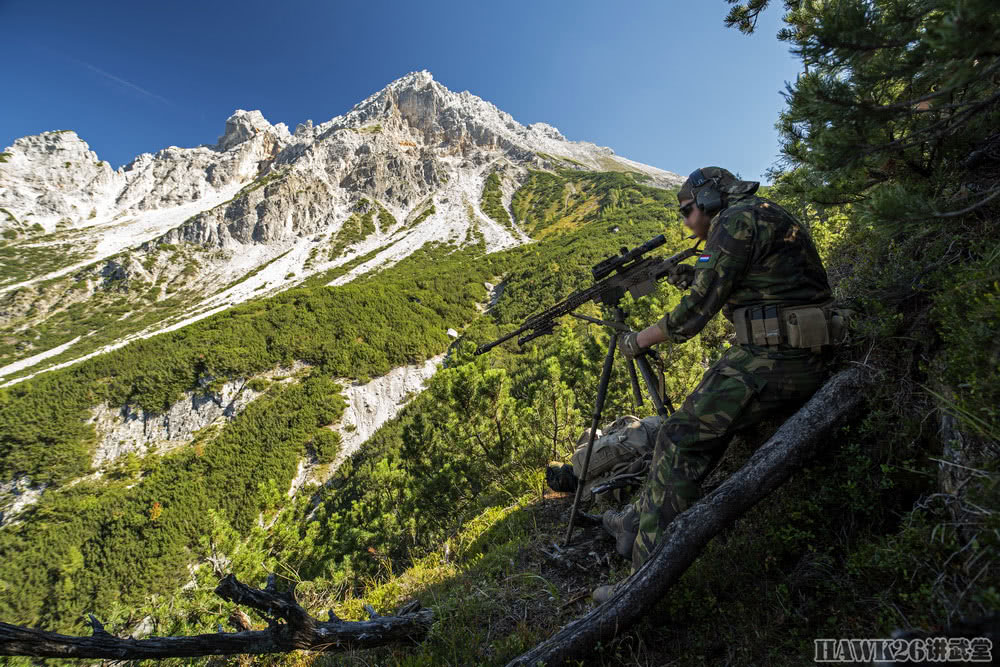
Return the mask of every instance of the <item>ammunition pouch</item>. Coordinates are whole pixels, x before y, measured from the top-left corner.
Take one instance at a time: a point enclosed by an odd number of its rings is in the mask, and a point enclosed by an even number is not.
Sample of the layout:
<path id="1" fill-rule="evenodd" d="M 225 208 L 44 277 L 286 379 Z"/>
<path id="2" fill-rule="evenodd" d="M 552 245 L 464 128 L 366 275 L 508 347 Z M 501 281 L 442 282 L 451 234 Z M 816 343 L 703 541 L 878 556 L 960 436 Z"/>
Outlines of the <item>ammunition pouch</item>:
<path id="1" fill-rule="evenodd" d="M 739 308 L 733 311 L 733 321 L 736 332 L 737 343 L 743 345 L 768 346 L 786 345 L 793 348 L 811 350 L 819 353 L 824 346 L 840 344 L 846 338 L 847 322 L 853 311 L 835 308 L 832 300 L 825 303 L 797 306 L 762 305 Z"/>

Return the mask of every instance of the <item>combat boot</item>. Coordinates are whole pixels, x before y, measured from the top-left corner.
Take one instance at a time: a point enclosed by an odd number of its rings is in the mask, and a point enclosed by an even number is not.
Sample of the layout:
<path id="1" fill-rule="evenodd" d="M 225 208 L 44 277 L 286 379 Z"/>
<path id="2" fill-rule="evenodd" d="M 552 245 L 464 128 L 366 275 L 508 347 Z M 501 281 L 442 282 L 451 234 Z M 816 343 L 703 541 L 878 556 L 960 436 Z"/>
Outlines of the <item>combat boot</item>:
<path id="1" fill-rule="evenodd" d="M 558 492 L 571 492 L 576 490 L 578 481 L 574 474 L 572 465 L 556 463 L 546 467 L 546 482 L 551 489 Z"/>
<path id="2" fill-rule="evenodd" d="M 607 532 L 616 538 L 616 549 L 617 553 L 627 559 L 631 559 L 633 547 L 639 529 L 639 516 L 632 505 L 628 505 L 623 511 L 607 510 L 602 517 L 602 525 Z"/>

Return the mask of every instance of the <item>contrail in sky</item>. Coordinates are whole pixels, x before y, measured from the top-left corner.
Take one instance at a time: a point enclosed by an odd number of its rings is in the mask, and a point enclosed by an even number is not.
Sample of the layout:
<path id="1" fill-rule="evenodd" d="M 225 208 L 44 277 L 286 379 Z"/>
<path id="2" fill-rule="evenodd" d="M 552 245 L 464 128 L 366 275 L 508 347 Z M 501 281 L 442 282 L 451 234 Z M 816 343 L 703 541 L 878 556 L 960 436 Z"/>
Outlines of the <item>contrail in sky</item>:
<path id="1" fill-rule="evenodd" d="M 86 68 L 99 75 L 121 86 L 139 93 L 144 96 L 172 107 L 177 108 L 175 104 L 169 100 L 128 81 L 112 74 L 87 62 L 80 60 L 61 51 L 42 44 L 31 44 L 32 47 L 50 56 L 64 60 Z"/>
<path id="2" fill-rule="evenodd" d="M 170 106 L 175 106 L 172 102 L 161 96 L 146 90 L 135 84 L 114 75 L 86 62 L 78 60 L 67 55 L 66 57 L 80 65 L 81 65 L 106 78 L 123 86 L 138 92 L 150 98 L 157 100 Z"/>

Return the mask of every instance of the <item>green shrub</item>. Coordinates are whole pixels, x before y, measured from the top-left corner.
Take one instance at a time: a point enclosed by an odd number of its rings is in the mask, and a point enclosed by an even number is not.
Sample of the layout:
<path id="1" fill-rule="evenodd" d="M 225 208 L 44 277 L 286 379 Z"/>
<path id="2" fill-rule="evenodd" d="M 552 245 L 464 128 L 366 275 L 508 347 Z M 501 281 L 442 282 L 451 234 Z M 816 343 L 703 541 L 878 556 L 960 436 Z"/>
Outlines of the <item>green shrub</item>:
<path id="1" fill-rule="evenodd" d="M 339 433 L 328 428 L 322 428 L 317 431 L 312 440 L 311 445 L 316 458 L 319 463 L 328 463 L 333 461 L 340 450 L 341 446 L 341 438 Z"/>
<path id="2" fill-rule="evenodd" d="M 255 377 L 250 380 L 247 384 L 248 388 L 256 392 L 262 392 L 267 389 L 271 382 L 265 378 L 259 377 Z"/>
<path id="3" fill-rule="evenodd" d="M 510 231 L 513 227 L 510 216 L 502 202 L 501 180 L 498 172 L 492 172 L 485 181 L 481 197 L 481 207 L 484 213 L 492 219 L 502 225 Z"/>
<path id="4" fill-rule="evenodd" d="M 417 226 L 429 217 L 437 212 L 436 211 L 435 207 L 432 203 L 431 205 L 422 211 L 407 227 L 410 228 Z"/>

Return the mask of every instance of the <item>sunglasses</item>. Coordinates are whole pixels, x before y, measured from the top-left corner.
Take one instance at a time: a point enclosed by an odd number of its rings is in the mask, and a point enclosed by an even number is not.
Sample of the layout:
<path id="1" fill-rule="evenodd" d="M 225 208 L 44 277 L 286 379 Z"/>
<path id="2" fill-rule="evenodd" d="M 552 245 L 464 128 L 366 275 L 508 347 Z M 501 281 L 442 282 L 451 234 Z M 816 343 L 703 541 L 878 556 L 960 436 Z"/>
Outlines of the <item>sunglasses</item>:
<path id="1" fill-rule="evenodd" d="M 687 218 L 695 206 L 696 205 L 694 201 L 692 201 L 680 207 L 679 210 L 683 218 Z"/>

